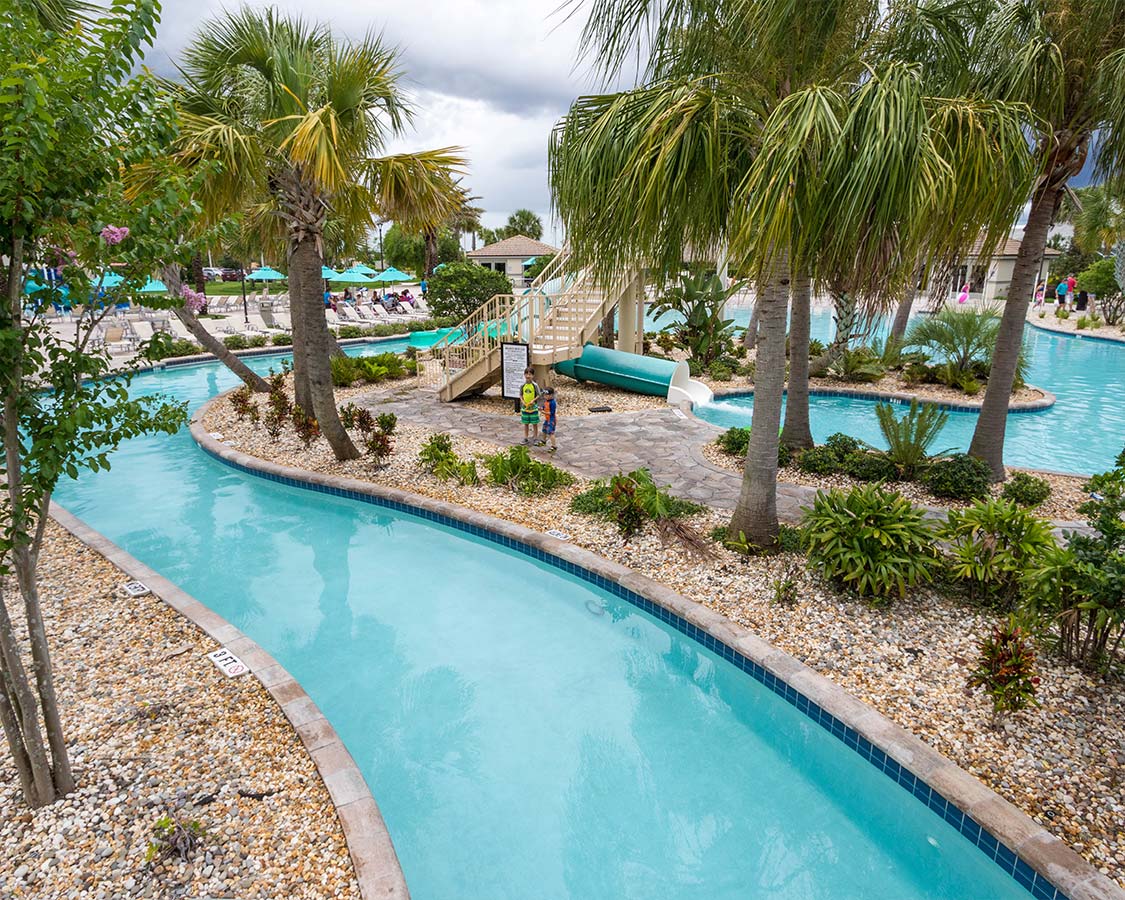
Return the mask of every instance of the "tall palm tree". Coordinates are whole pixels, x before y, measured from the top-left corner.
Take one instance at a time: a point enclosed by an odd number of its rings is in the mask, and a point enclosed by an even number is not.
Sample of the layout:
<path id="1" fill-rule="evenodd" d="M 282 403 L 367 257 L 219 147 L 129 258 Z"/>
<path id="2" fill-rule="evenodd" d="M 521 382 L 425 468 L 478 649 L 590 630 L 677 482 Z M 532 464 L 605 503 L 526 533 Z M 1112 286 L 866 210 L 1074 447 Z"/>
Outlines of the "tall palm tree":
<path id="1" fill-rule="evenodd" d="M 1066 195 L 1058 219 L 1071 223 L 1074 229 L 1074 241 L 1083 252 L 1090 253 L 1125 253 L 1125 179 L 1121 179 L 1121 183 L 1107 182 L 1082 188 Z"/>
<path id="2" fill-rule="evenodd" d="M 508 237 L 519 235 L 524 235 L 537 240 L 541 239 L 543 234 L 543 223 L 539 216 L 530 209 L 518 209 L 509 215 L 507 222 L 503 230 L 503 236 Z"/>
<path id="3" fill-rule="evenodd" d="M 752 428 L 740 497 L 730 527 L 761 547 L 772 546 L 777 537 L 776 492 L 778 433 L 785 367 L 785 326 L 792 272 L 834 282 L 846 274 L 858 294 L 879 297 L 898 286 L 918 254 L 926 218 L 939 208 L 947 220 L 937 251 L 985 222 L 995 241 L 1005 231 L 1013 209 L 1028 181 L 1019 111 L 1000 105 L 926 95 L 919 70 L 899 64 L 881 71 L 863 67 L 863 54 L 880 24 L 880 3 L 854 0 L 799 5 L 778 0 L 686 0 L 673 4 L 596 0 L 585 33 L 586 46 L 615 75 L 638 43 L 651 48 L 643 83 L 630 90 L 578 99 L 553 133 L 549 159 L 554 201 L 566 225 L 573 256 L 603 279 L 643 264 L 659 277 L 679 270 L 684 246 L 727 246 L 730 260 L 758 283 L 759 344 Z M 961 208 L 938 198 L 958 194 L 955 178 L 970 172 L 978 177 L 960 193 Z M 978 175 L 988 170 L 996 182 L 985 187 Z"/>
<path id="4" fill-rule="evenodd" d="M 464 161 L 453 148 L 378 157 L 389 139 L 405 134 L 413 114 L 398 85 L 397 52 L 371 33 L 356 42 L 336 41 L 327 27 L 267 10 L 246 9 L 224 14 L 205 24 L 183 54 L 183 83 L 174 87 L 181 120 L 180 157 L 191 164 L 215 164 L 201 200 L 213 220 L 241 211 L 268 232 L 270 223 L 281 232 L 286 248 L 294 333 L 294 363 L 297 403 L 316 418 L 337 459 L 355 458 L 358 453 L 339 420 L 333 394 L 329 358 L 333 343 L 323 312 L 321 285 L 325 230 L 330 220 L 371 223 L 375 216 L 391 217 L 419 229 L 440 221 L 459 205 L 462 194 L 453 177 Z"/>
<path id="5" fill-rule="evenodd" d="M 1049 231 L 1069 180 L 1083 169 L 1096 131 L 1097 170 L 1108 176 L 1125 174 L 1125 0 L 1007 0 L 994 4 L 976 37 L 979 85 L 1001 99 L 1026 102 L 1036 115 L 1034 136 L 1041 175 L 1031 195 L 1031 204 L 1006 301 L 991 372 L 969 451 L 987 462 L 996 481 L 1005 479 L 1003 449 L 1009 400 L 1015 379 L 1026 316 L 1038 276 Z"/>

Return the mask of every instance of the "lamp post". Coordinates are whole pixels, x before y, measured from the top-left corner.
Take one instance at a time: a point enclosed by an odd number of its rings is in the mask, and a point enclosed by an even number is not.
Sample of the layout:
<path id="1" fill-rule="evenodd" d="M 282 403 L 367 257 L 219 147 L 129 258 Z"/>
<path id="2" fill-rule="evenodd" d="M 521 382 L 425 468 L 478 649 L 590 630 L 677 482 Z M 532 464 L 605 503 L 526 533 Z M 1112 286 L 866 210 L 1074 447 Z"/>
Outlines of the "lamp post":
<path id="1" fill-rule="evenodd" d="M 240 263 L 241 288 L 244 311 L 244 323 L 248 325 L 249 324 L 248 313 L 248 306 L 245 283 L 245 267 Z"/>
<path id="2" fill-rule="evenodd" d="M 379 242 L 380 262 L 380 270 L 384 269 L 385 267 L 383 252 L 383 247 L 382 222 L 377 224 L 377 230 Z"/>

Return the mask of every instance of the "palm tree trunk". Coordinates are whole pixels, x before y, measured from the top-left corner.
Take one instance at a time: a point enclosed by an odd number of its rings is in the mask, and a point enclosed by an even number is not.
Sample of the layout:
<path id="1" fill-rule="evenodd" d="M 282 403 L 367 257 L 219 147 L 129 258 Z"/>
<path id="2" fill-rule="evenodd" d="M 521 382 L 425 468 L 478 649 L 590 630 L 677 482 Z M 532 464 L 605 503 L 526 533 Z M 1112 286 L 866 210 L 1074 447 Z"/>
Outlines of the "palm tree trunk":
<path id="1" fill-rule="evenodd" d="M 338 460 L 356 459 L 360 454 L 340 421 L 336 405 L 331 377 L 330 358 L 333 340 L 323 313 L 323 300 L 317 287 L 323 263 L 316 236 L 305 231 L 295 242 L 291 242 L 292 249 L 289 260 L 290 277 L 297 271 L 301 293 L 300 302 L 304 310 L 302 322 L 304 329 L 303 352 L 311 398 L 311 410 L 320 428 Z M 309 408 L 303 407 L 308 415 Z"/>
<path id="2" fill-rule="evenodd" d="M 197 254 L 192 257 L 191 264 L 191 272 L 194 289 L 199 293 L 206 294 L 206 279 L 203 269 L 203 260 L 201 254 Z"/>
<path id="3" fill-rule="evenodd" d="M 760 284 L 755 291 L 755 301 L 752 310 L 752 314 L 748 325 L 743 337 L 744 344 L 748 350 L 752 350 L 757 346 L 761 308 L 761 300 L 763 293 L 763 289 Z"/>
<path id="4" fill-rule="evenodd" d="M 194 313 L 185 306 L 172 307 L 172 312 L 184 325 L 203 348 L 212 354 L 255 392 L 269 392 L 269 387 L 263 378 L 255 373 L 202 325 Z M 171 297 L 179 297 L 181 288 L 179 269 L 177 265 L 171 264 L 163 267 L 161 275 Z"/>
<path id="5" fill-rule="evenodd" d="M 731 535 L 744 534 L 748 542 L 763 549 L 770 549 L 776 546 L 779 527 L 776 504 L 779 432 L 785 370 L 785 337 L 789 287 L 787 253 L 782 252 L 774 263 L 773 272 L 758 296 L 760 330 L 751 432 L 740 495 L 728 529 Z"/>
<path id="6" fill-rule="evenodd" d="M 916 294 L 916 282 L 911 282 L 907 287 L 897 307 L 890 334 L 890 338 L 897 345 L 901 345 L 903 340 Z"/>
<path id="7" fill-rule="evenodd" d="M 423 269 L 426 277 L 428 278 L 432 276 L 438 260 L 438 237 L 435 229 L 426 229 L 424 232 L 424 258 Z"/>
<path id="8" fill-rule="evenodd" d="M 615 326 L 616 306 L 606 314 L 601 323 L 599 330 L 599 346 L 612 349 L 615 347 Z"/>
<path id="9" fill-rule="evenodd" d="M 780 443 L 791 449 L 801 449 L 813 446 L 809 414 L 809 349 L 811 325 L 811 277 L 802 266 L 795 274 L 792 286 L 792 306 L 789 339 L 790 353 L 788 389 L 784 425 Z"/>
<path id="10" fill-rule="evenodd" d="M 291 256 L 289 271 L 290 309 L 293 343 L 293 368 L 295 401 L 305 412 L 313 409 L 312 391 L 308 377 L 306 343 L 309 328 L 307 319 L 314 314 L 323 322 L 325 318 L 321 273 L 317 271 L 315 305 L 312 289 L 302 282 L 301 273 L 293 268 Z"/>
<path id="11" fill-rule="evenodd" d="M 1006 477 L 1003 459 L 1006 421 L 1021 348 L 1028 305 L 1031 301 L 1046 245 L 1047 235 L 1056 211 L 1060 187 L 1048 182 L 1035 193 L 1014 269 L 999 329 L 985 396 L 968 452 L 987 462 L 995 481 L 1003 481 Z"/>

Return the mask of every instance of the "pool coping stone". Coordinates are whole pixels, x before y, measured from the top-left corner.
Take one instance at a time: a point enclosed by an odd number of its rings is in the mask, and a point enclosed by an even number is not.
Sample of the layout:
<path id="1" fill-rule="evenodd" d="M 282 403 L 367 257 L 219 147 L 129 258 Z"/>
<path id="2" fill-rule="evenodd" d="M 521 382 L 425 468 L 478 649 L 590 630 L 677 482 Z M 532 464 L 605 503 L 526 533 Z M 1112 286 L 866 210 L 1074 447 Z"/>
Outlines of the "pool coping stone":
<path id="1" fill-rule="evenodd" d="M 201 449 L 223 464 L 282 483 L 401 510 L 481 536 L 571 573 L 642 608 L 739 667 L 774 691 L 941 815 L 1034 896 L 1051 900 L 1125 900 L 1125 892 L 1065 843 L 936 750 L 830 680 L 742 626 L 634 570 L 571 543 L 476 510 L 366 481 L 312 472 L 263 460 L 214 440 L 201 423 L 215 397 L 192 414 L 190 433 Z"/>
<path id="2" fill-rule="evenodd" d="M 409 900 L 409 892 L 390 835 L 363 775 L 335 729 L 297 681 L 272 656 L 238 628 L 130 554 L 53 500 L 50 506 L 50 517 L 80 542 L 107 559 L 130 578 L 143 582 L 154 595 L 244 662 L 281 709 L 306 749 L 329 793 L 350 853 L 362 900 Z"/>

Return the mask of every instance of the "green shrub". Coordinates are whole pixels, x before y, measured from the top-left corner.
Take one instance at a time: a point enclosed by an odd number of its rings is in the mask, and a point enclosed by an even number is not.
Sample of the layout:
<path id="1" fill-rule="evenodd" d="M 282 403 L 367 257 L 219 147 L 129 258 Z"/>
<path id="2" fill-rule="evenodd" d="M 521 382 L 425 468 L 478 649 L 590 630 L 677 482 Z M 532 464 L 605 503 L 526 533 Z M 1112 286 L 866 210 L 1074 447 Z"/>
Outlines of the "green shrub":
<path id="1" fill-rule="evenodd" d="M 1049 524 L 1007 500 L 991 499 L 977 502 L 967 509 L 950 511 L 947 522 L 939 529 L 939 538 L 948 544 L 950 575 L 968 585 L 971 598 L 985 600 L 1003 609 L 1010 609 L 1015 602 L 1022 574 L 1055 544 Z"/>
<path id="2" fill-rule="evenodd" d="M 574 480 L 572 475 L 550 464 L 533 459 L 526 446 L 516 445 L 507 450 L 483 456 L 482 460 L 488 472 L 488 481 L 494 485 L 506 487 L 526 495 L 546 494 L 555 488 L 572 484 Z"/>
<path id="3" fill-rule="evenodd" d="M 433 472 L 435 466 L 449 455 L 453 455 L 452 440 L 450 435 L 446 433 L 434 433 L 423 443 L 419 451 L 418 458 L 419 463 L 425 471 Z"/>
<path id="4" fill-rule="evenodd" d="M 925 487 L 935 497 L 969 501 L 980 499 L 988 496 L 991 479 L 990 469 L 983 460 L 963 453 L 958 453 L 931 463 L 922 480 Z"/>
<path id="5" fill-rule="evenodd" d="M 1046 479 L 1034 476 L 1024 472 L 1016 472 L 1005 485 L 1002 492 L 1004 498 L 1025 507 L 1032 507 L 1037 506 L 1044 502 L 1051 494 L 1051 485 Z"/>
<path id="6" fill-rule="evenodd" d="M 888 445 L 887 456 L 899 469 L 903 477 L 911 480 L 928 459 L 928 450 L 948 421 L 948 414 L 936 406 L 929 404 L 919 404 L 917 400 L 912 400 L 908 412 L 901 418 L 896 418 L 893 407 L 889 404 L 881 403 L 876 406 L 876 414 L 882 434 Z"/>
<path id="7" fill-rule="evenodd" d="M 1061 307 L 1056 309 L 1055 314 L 1056 318 L 1061 320 L 1065 320 L 1069 318 L 1070 314 L 1069 310 Z"/>
<path id="8" fill-rule="evenodd" d="M 291 346 L 293 341 L 291 333 L 279 333 L 272 336 L 271 341 L 274 346 Z"/>
<path id="9" fill-rule="evenodd" d="M 710 551 L 701 535 L 682 519 L 700 512 L 705 508 L 698 504 L 675 497 L 657 485 L 647 469 L 639 469 L 629 473 L 619 473 L 608 480 L 597 481 L 588 489 L 575 496 L 571 502 L 571 510 L 576 513 L 598 517 L 615 523 L 626 541 L 643 529 L 648 521 L 654 524 L 664 543 L 675 542 L 699 556 L 709 556 Z"/>
<path id="10" fill-rule="evenodd" d="M 365 438 L 364 445 L 367 453 L 377 465 L 385 462 L 391 455 L 393 451 L 393 443 L 388 433 L 381 430 L 374 430 Z"/>
<path id="11" fill-rule="evenodd" d="M 1040 680 L 1036 672 L 1036 655 L 1030 636 L 1014 616 L 994 626 L 989 635 L 980 642 L 977 666 L 968 678 L 968 686 L 983 688 L 992 698 L 994 716 L 1004 712 L 1020 710 L 1031 704 L 1037 704 L 1035 693 Z"/>
<path id="12" fill-rule="evenodd" d="M 839 489 L 818 493 L 812 508 L 805 513 L 802 525 L 805 546 L 810 560 L 830 579 L 875 601 L 888 601 L 895 595 L 902 597 L 908 588 L 918 583 L 931 581 L 938 561 L 933 532 L 923 513 L 899 493 L 883 490 L 876 485 L 865 485 L 846 492 Z"/>
<path id="13" fill-rule="evenodd" d="M 713 380 L 725 382 L 733 379 L 733 372 L 731 368 L 720 362 L 716 361 L 711 363 L 708 367 L 708 374 Z"/>
<path id="14" fill-rule="evenodd" d="M 824 343 L 816 339 L 810 339 L 809 344 L 809 354 L 810 360 L 823 355 L 827 351 Z"/>
<path id="15" fill-rule="evenodd" d="M 799 578 L 801 570 L 800 564 L 791 563 L 785 570 L 781 578 L 776 579 L 772 582 L 773 598 L 774 603 L 784 605 L 794 605 L 798 600 Z"/>
<path id="16" fill-rule="evenodd" d="M 463 320 L 494 295 L 512 293 L 512 284 L 506 275 L 468 261 L 453 261 L 444 265 L 441 270 L 433 273 L 428 280 L 428 305 L 436 315 L 452 317 L 458 322 Z"/>
<path id="17" fill-rule="evenodd" d="M 386 435 L 392 435 L 396 429 L 398 420 L 396 414 L 388 412 L 379 414 L 375 419 L 378 429 Z"/>
<path id="18" fill-rule="evenodd" d="M 342 325 L 338 328 L 337 337 L 341 339 L 351 339 L 372 336 L 373 329 L 368 327 L 353 325 Z"/>
<path id="19" fill-rule="evenodd" d="M 756 375 L 756 361 L 750 361 L 740 365 L 736 371 L 738 375 L 753 380 Z"/>
<path id="20" fill-rule="evenodd" d="M 778 464 L 779 468 L 784 468 L 792 464 L 793 458 L 793 451 L 788 447 L 783 444 L 779 443 L 778 450 Z"/>
<path id="21" fill-rule="evenodd" d="M 247 344 L 248 348 L 258 348 L 265 347 L 269 340 L 266 334 L 256 334 L 251 336 L 247 340 Z"/>
<path id="22" fill-rule="evenodd" d="M 843 433 L 838 432 L 829 436 L 823 445 L 833 452 L 841 462 L 851 455 L 861 450 L 862 448 L 861 442 L 855 438 Z"/>
<path id="23" fill-rule="evenodd" d="M 173 357 L 194 355 L 203 352 L 200 346 L 189 340 L 176 339 L 170 334 L 162 332 L 156 332 L 151 339 L 141 344 L 138 350 L 140 357 L 154 362 Z"/>
<path id="24" fill-rule="evenodd" d="M 321 435 L 317 419 L 310 415 L 306 415 L 300 405 L 294 405 L 292 409 L 291 418 L 298 437 L 306 449 Z"/>
<path id="25" fill-rule="evenodd" d="M 886 369 L 876 354 L 866 346 L 854 349 L 845 349 L 836 360 L 828 369 L 828 374 L 842 381 L 854 383 L 872 383 L 881 379 L 886 373 Z"/>
<path id="26" fill-rule="evenodd" d="M 225 347 L 229 350 L 240 350 L 247 349 L 249 346 L 246 336 L 239 334 L 233 334 L 224 337 L 222 341 Z"/>
<path id="27" fill-rule="evenodd" d="M 796 463 L 799 470 L 807 474 L 833 474 L 842 471 L 842 464 L 836 453 L 826 446 L 816 446 L 802 451 L 796 455 Z"/>
<path id="28" fill-rule="evenodd" d="M 717 438 L 716 443 L 723 452 L 744 459 L 748 448 L 751 429 L 743 427 L 732 427 Z"/>
<path id="29" fill-rule="evenodd" d="M 898 470 L 894 463 L 883 453 L 859 450 L 845 457 L 843 464 L 843 472 L 856 480 L 869 482 L 880 481 L 896 481 L 899 476 Z"/>

